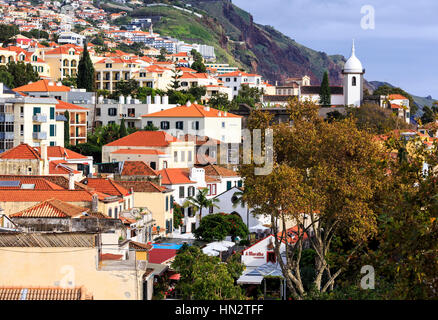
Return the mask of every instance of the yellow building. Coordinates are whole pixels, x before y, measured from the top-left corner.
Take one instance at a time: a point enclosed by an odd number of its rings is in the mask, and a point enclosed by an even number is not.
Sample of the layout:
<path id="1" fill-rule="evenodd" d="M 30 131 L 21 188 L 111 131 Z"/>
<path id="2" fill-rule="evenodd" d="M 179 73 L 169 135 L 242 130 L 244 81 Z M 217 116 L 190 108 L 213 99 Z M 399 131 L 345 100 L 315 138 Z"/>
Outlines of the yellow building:
<path id="1" fill-rule="evenodd" d="M 85 288 L 89 296 L 96 300 L 135 300 L 150 299 L 152 295 L 152 289 L 153 269 L 146 269 L 146 261 L 136 260 L 136 250 L 127 246 L 114 248 L 122 251 L 121 255 L 102 253 L 102 245 L 105 245 L 100 234 L 68 233 L 10 233 L 8 234 L 0 234 L 0 248 L 6 250 L 0 250 L 0 282 L 3 287 L 52 287 L 65 289 L 81 287 Z"/>
<path id="2" fill-rule="evenodd" d="M 50 69 L 50 77 L 55 80 L 61 80 L 69 76 L 74 77 L 76 76 L 81 53 L 81 50 L 74 45 L 67 44 L 53 49 L 45 52 L 45 62 L 49 65 Z"/>
<path id="3" fill-rule="evenodd" d="M 107 90 L 111 92 L 115 91 L 116 84 L 120 81 L 126 81 L 134 78 L 134 73 L 139 72 L 141 66 L 136 59 L 132 59 L 132 58 L 128 56 L 122 57 L 110 57 L 104 58 L 94 63 L 95 72 L 96 78 L 96 88 L 98 89 Z"/>

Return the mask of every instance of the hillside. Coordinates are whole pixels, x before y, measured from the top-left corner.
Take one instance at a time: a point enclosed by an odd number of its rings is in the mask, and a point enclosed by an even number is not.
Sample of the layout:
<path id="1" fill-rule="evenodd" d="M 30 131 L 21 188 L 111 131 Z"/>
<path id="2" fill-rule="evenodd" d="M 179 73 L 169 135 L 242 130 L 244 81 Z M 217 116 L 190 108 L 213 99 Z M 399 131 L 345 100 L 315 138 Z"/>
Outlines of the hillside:
<path id="1" fill-rule="evenodd" d="M 239 8 L 227 0 L 185 0 L 183 1 L 146 1 L 144 5 L 128 13 L 131 17 L 150 16 L 161 16 L 160 20 L 154 24 L 154 29 L 161 34 L 171 36 L 189 42 L 196 42 L 214 46 L 215 48 L 218 62 L 229 63 L 250 72 L 259 73 L 271 82 L 284 80 L 290 77 L 299 77 L 306 74 L 310 76 L 313 83 L 318 84 L 325 70 L 329 71 L 331 85 L 341 85 L 341 67 L 345 59 L 342 55 L 329 56 L 325 53 L 316 51 L 301 45 L 270 26 L 265 26 L 255 23 L 252 16 L 247 12 Z M 202 15 L 202 17 L 174 8 L 170 5 L 188 8 Z M 169 7 L 159 6 L 147 7 L 145 5 L 156 2 L 167 3 Z"/>

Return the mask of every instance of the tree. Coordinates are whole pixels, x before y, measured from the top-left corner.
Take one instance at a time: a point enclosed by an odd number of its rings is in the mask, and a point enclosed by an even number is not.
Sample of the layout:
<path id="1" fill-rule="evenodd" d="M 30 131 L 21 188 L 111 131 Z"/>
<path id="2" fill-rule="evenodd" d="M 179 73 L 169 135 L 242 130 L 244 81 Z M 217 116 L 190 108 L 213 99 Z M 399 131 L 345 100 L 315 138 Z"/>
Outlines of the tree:
<path id="1" fill-rule="evenodd" d="M 193 96 L 196 101 L 201 101 L 203 96 L 205 96 L 207 89 L 206 91 L 206 87 L 202 86 L 197 86 L 197 85 L 190 88 L 189 89 L 187 93 L 192 96 Z"/>
<path id="2" fill-rule="evenodd" d="M 10 88 L 14 88 L 22 86 L 27 84 L 30 82 L 34 82 L 39 80 L 39 76 L 38 72 L 34 70 L 33 66 L 29 63 L 17 62 L 18 63 L 12 62 L 8 62 L 6 66 L 0 66 L 1 73 L 3 78 L 10 86 Z M 12 78 L 12 83 L 10 82 Z M 6 74 L 9 73 L 9 75 Z"/>
<path id="3" fill-rule="evenodd" d="M 178 69 L 174 69 L 172 74 L 172 78 L 170 86 L 170 89 L 174 90 L 178 90 L 181 87 L 180 84 L 179 80 L 182 76 L 182 72 Z"/>
<path id="4" fill-rule="evenodd" d="M 323 77 L 323 78 L 320 89 L 320 105 L 323 107 L 331 107 L 331 95 L 329 82 L 328 73 L 329 72 L 325 71 Z"/>
<path id="5" fill-rule="evenodd" d="M 4 66 L 0 66 L 0 82 L 1 82 L 5 85 L 10 88 L 14 88 L 14 79 L 12 75 L 8 72 L 6 67 Z"/>
<path id="6" fill-rule="evenodd" d="M 181 206 L 175 202 L 174 201 L 173 208 L 173 227 L 176 229 L 183 225 L 184 214 L 183 213 L 181 209 Z"/>
<path id="7" fill-rule="evenodd" d="M 67 77 L 61 80 L 61 83 L 66 86 L 71 87 L 77 88 L 77 77 L 73 77 L 69 75 Z"/>
<path id="8" fill-rule="evenodd" d="M 87 48 L 87 44 L 85 42 L 83 52 L 80 60 L 78 66 L 77 83 L 77 87 L 85 89 L 90 92 L 94 91 L 95 83 L 94 76 L 95 70 L 92 62 Z"/>
<path id="9" fill-rule="evenodd" d="M 375 134 L 382 134 L 398 129 L 404 129 L 412 127 L 392 112 L 391 110 L 383 108 L 375 104 L 365 104 L 358 108 L 347 108 L 347 112 L 348 116 L 352 116 L 356 120 L 356 124 L 359 129 L 368 131 Z"/>
<path id="10" fill-rule="evenodd" d="M 241 239 L 247 238 L 249 231 L 247 226 L 243 222 L 239 215 L 233 214 L 217 213 L 219 214 L 212 214 L 208 215 L 202 219 L 198 228 L 193 232 L 196 238 L 201 240 L 210 242 L 215 241 L 220 241 L 224 240 L 227 236 L 231 236 L 233 240 L 237 237 Z"/>
<path id="11" fill-rule="evenodd" d="M 217 93 L 212 95 L 212 96 L 208 102 L 208 105 L 213 108 L 224 111 L 229 111 L 231 108 L 231 102 L 228 98 L 228 94 L 219 92 Z"/>
<path id="12" fill-rule="evenodd" d="M 160 54 L 157 58 L 158 61 L 161 62 L 167 61 L 166 57 L 167 53 L 167 50 L 165 48 L 161 48 L 160 50 Z"/>
<path id="13" fill-rule="evenodd" d="M 423 109 L 423 114 L 420 119 L 421 119 L 421 123 L 424 124 L 428 123 L 433 122 L 436 120 L 438 112 L 438 107 L 434 106 L 430 107 L 428 106 L 424 106 Z"/>
<path id="14" fill-rule="evenodd" d="M 243 165 L 240 172 L 245 181 L 246 194 L 244 198 L 257 214 L 265 214 L 270 216 L 274 236 L 274 250 L 290 291 L 296 299 L 302 299 L 308 293 L 303 284 L 300 267 L 300 261 L 305 244 L 315 250 L 313 290 L 323 293 L 333 289 L 336 278 L 343 272 L 354 255 L 377 230 L 376 214 L 372 209 L 373 199 L 384 176 L 384 153 L 371 134 L 359 130 L 351 118 L 330 123 L 324 121 L 318 114 L 319 106 L 310 101 L 301 102 L 294 98 L 288 106 L 293 127 L 285 123 L 269 125 L 265 118 L 255 115 L 255 119 L 249 119 L 248 123 L 251 130 L 257 128 L 252 125 L 259 122 L 258 128 L 267 128 L 273 130 L 273 145 L 265 147 L 266 152 L 273 152 L 275 156 L 271 173 L 263 175 L 256 173 L 254 164 Z M 335 269 L 330 259 L 330 252 L 335 236 L 341 231 L 352 246 Z M 279 246 L 285 242 L 285 261 L 281 258 Z M 292 220 L 296 226 L 287 232 L 285 224 Z"/>
<path id="15" fill-rule="evenodd" d="M 230 267 L 226 264 L 222 263 L 218 257 L 212 257 L 205 254 L 197 247 L 184 244 L 178 252 L 171 267 L 182 276 L 176 287 L 181 293 L 184 300 L 240 300 L 245 298 L 239 285 L 235 285 L 235 278 L 240 276 L 243 266 L 238 266 L 239 262 L 235 260 L 230 260 Z"/>
<path id="16" fill-rule="evenodd" d="M 124 80 L 117 82 L 115 87 L 116 95 L 119 96 L 119 95 L 128 96 L 128 95 L 133 96 L 137 94 L 137 90 L 139 89 L 139 82 L 134 79 L 130 79 L 126 81 Z"/>
<path id="17" fill-rule="evenodd" d="M 3 45 L 9 44 L 9 43 L 13 42 L 12 37 L 20 33 L 19 29 L 17 25 L 0 24 L 0 42 L 4 44 Z"/>
<path id="18" fill-rule="evenodd" d="M 249 85 L 247 84 L 242 84 L 238 92 L 238 95 L 233 98 L 233 102 L 237 105 L 241 103 L 244 103 L 254 108 L 256 104 L 260 102 L 260 98 L 263 92 L 261 91 L 257 88 L 253 87 L 249 87 Z"/>
<path id="19" fill-rule="evenodd" d="M 193 233 L 197 239 L 209 242 L 217 241 L 221 241 L 225 239 L 228 234 L 229 236 L 229 230 L 228 226 L 225 221 L 225 216 L 222 214 L 212 214 L 208 215 L 202 219 L 197 229 L 193 231 Z"/>
<path id="20" fill-rule="evenodd" d="M 200 210 L 199 211 L 199 221 L 201 221 L 202 217 L 202 209 L 205 208 L 214 207 L 218 207 L 215 203 L 215 202 L 219 202 L 219 200 L 215 198 L 208 199 L 207 196 L 208 192 L 208 188 L 204 188 L 200 190 L 199 191 L 195 197 L 191 196 L 187 197 L 187 198 L 183 205 L 184 208 L 190 207 L 196 211 Z"/>
<path id="21" fill-rule="evenodd" d="M 70 145 L 70 115 L 68 111 L 66 110 L 64 113 L 66 120 L 64 123 L 64 144 L 66 145 Z"/>
<path id="22" fill-rule="evenodd" d="M 191 53 L 192 57 L 193 55 L 194 61 L 191 66 L 191 68 L 195 70 L 199 73 L 206 73 L 206 67 L 203 62 L 203 58 L 201 54 L 196 50 L 192 48 Z"/>
<path id="23" fill-rule="evenodd" d="M 128 134 L 125 124 L 125 122 L 124 118 L 121 119 L 120 130 L 120 138 L 127 136 Z"/>

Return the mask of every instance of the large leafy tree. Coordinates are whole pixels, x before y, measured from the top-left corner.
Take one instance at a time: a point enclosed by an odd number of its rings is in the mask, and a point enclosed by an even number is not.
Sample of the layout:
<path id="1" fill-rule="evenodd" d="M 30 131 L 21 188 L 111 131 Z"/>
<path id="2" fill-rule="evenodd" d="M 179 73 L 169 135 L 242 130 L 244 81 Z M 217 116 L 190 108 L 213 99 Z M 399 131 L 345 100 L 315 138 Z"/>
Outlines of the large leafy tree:
<path id="1" fill-rule="evenodd" d="M 218 109 L 224 111 L 228 111 L 232 108 L 232 104 L 230 100 L 228 98 L 228 94 L 219 92 L 217 93 L 212 95 L 212 96 L 208 102 L 208 104 L 210 107 Z"/>
<path id="2" fill-rule="evenodd" d="M 78 66 L 77 83 L 77 87 L 85 89 L 90 92 L 94 91 L 95 85 L 95 81 L 94 76 L 95 72 L 94 67 L 89 54 L 86 43 L 85 42 L 83 52 L 80 60 Z"/>
<path id="3" fill-rule="evenodd" d="M 237 237 L 241 239 L 246 239 L 249 233 L 248 228 L 243 222 L 239 215 L 233 214 L 217 213 L 219 214 L 212 214 L 208 215 L 202 219 L 198 228 L 194 232 L 195 238 L 210 242 L 213 241 L 220 241 L 224 240 L 227 236 L 231 236 L 233 240 Z"/>
<path id="4" fill-rule="evenodd" d="M 244 103 L 252 107 L 255 107 L 258 102 L 259 104 L 263 92 L 257 88 L 253 87 L 251 87 L 247 84 L 242 84 L 238 92 L 238 95 L 233 98 L 233 102 L 237 105 L 241 103 Z"/>
<path id="5" fill-rule="evenodd" d="M 185 300 L 240 300 L 245 298 L 240 287 L 234 283 L 236 278 L 240 276 L 243 270 L 243 266 L 235 259 L 230 259 L 227 264 L 222 263 L 218 257 L 212 257 L 205 254 L 196 246 L 189 246 L 185 244 L 178 252 L 171 267 L 182 276 L 177 284 L 177 288 Z"/>
<path id="6" fill-rule="evenodd" d="M 330 107 L 331 105 L 331 94 L 329 82 L 328 72 L 326 71 L 325 70 L 323 77 L 323 78 L 320 89 L 320 105 L 323 107 Z"/>
<path id="7" fill-rule="evenodd" d="M 218 207 L 215 203 L 220 201 L 218 199 L 214 198 L 207 198 L 208 190 L 207 188 L 202 188 L 204 189 L 199 190 L 195 197 L 191 196 L 187 197 L 187 198 L 183 205 L 184 208 L 191 207 L 195 212 L 199 210 L 199 221 L 201 221 L 202 217 L 202 210 L 205 208 L 214 207 Z"/>
<path id="8" fill-rule="evenodd" d="M 274 131 L 273 146 L 266 149 L 274 152 L 273 171 L 269 174 L 257 176 L 254 165 L 242 165 L 241 173 L 245 180 L 245 186 L 248 190 L 245 199 L 255 212 L 270 215 L 275 238 L 274 248 L 289 289 L 295 298 L 304 298 L 308 292 L 303 285 L 300 267 L 300 260 L 306 243 L 315 251 L 313 289 L 317 292 L 325 292 L 332 289 L 336 279 L 346 267 L 354 254 L 377 230 L 376 214 L 372 209 L 372 201 L 385 172 L 383 168 L 384 156 L 380 147 L 371 134 L 358 130 L 352 118 L 328 123 L 318 116 L 318 106 L 309 101 L 299 102 L 296 98 L 290 101 L 289 110 L 292 127 L 285 123 L 273 125 L 268 124 L 267 119 L 256 114 L 248 122 L 251 129 L 268 127 Z M 340 262 L 334 270 L 329 257 L 332 242 L 335 236 L 341 229 L 345 239 L 351 243 L 351 248 L 341 264 Z M 285 261 L 280 258 L 280 244 L 286 242 Z M 293 221 L 296 225 L 293 231 L 286 232 L 287 221 Z M 258 128 L 252 125 L 259 123 Z"/>
<path id="9" fill-rule="evenodd" d="M 199 73 L 205 73 L 206 71 L 206 67 L 203 62 L 203 58 L 201 54 L 197 51 L 194 49 L 192 49 L 191 54 L 194 60 L 194 61 L 191 66 L 191 68 L 195 70 Z"/>
<path id="10" fill-rule="evenodd" d="M 8 62 L 6 66 L 0 66 L 0 75 L 6 82 L 12 88 L 20 87 L 29 83 L 30 82 L 34 82 L 39 80 L 39 75 L 37 71 L 35 71 L 31 64 L 22 62 Z"/>
<path id="11" fill-rule="evenodd" d="M 137 94 L 139 87 L 139 82 L 134 79 L 130 79 L 126 81 L 122 80 L 116 83 L 115 89 L 115 93 L 116 97 L 121 95 L 126 96 L 131 95 L 129 96 L 134 96 Z"/>

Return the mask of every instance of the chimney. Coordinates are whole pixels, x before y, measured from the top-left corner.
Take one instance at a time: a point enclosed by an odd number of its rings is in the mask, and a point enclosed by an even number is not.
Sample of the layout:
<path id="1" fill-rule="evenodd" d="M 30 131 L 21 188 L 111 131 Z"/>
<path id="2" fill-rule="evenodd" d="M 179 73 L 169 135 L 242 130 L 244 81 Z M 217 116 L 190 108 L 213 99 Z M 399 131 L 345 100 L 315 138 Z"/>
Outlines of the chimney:
<path id="1" fill-rule="evenodd" d="M 227 111 L 224 111 L 224 115 L 226 118 L 227 114 Z"/>
<path id="2" fill-rule="evenodd" d="M 209 106 L 205 106 L 204 109 L 206 111 L 210 111 L 210 107 Z"/>
<path id="3" fill-rule="evenodd" d="M 126 104 L 131 104 L 131 97 L 129 94 L 126 98 Z"/>
<path id="4" fill-rule="evenodd" d="M 56 85 L 58 86 L 62 86 L 62 83 L 61 82 L 57 82 Z"/>
<path id="5" fill-rule="evenodd" d="M 92 95 L 91 98 L 91 104 L 95 104 L 96 103 L 96 99 L 95 95 Z"/>
<path id="6" fill-rule="evenodd" d="M 191 105 L 191 103 L 189 99 L 186 104 L 186 107 L 190 107 Z"/>
<path id="7" fill-rule="evenodd" d="M 98 196 L 95 192 L 92 196 L 91 207 L 91 212 L 93 213 L 97 213 L 98 211 Z"/>
<path id="8" fill-rule="evenodd" d="M 119 98 L 119 104 L 125 104 L 125 99 L 123 95 L 120 95 Z"/>
<path id="9" fill-rule="evenodd" d="M 47 161 L 48 160 L 47 157 L 47 144 L 45 143 L 41 143 L 41 157 L 43 161 Z"/>
<path id="10" fill-rule="evenodd" d="M 169 103 L 169 97 L 166 95 L 162 97 L 162 104 L 164 105 L 168 105 Z"/>
<path id="11" fill-rule="evenodd" d="M 75 190 L 75 187 L 74 174 L 70 172 L 69 175 L 69 190 Z"/>
<path id="12" fill-rule="evenodd" d="M 161 104 L 161 96 L 157 94 L 156 96 L 155 94 L 154 100 L 154 104 Z"/>
<path id="13" fill-rule="evenodd" d="M 98 97 L 98 104 L 103 104 L 104 97 L 102 95 Z"/>
<path id="14" fill-rule="evenodd" d="M 147 96 L 146 99 L 146 104 L 152 104 L 152 97 L 151 96 Z"/>

